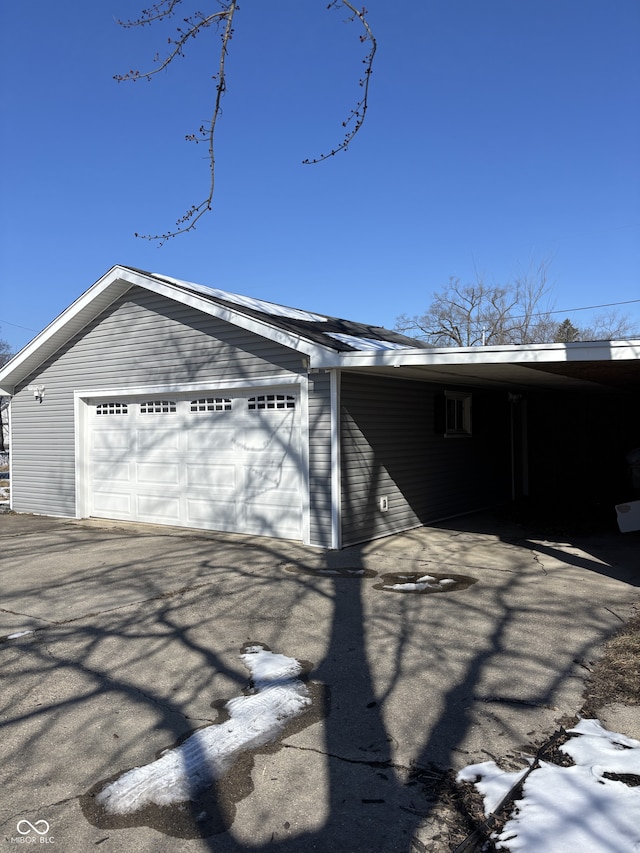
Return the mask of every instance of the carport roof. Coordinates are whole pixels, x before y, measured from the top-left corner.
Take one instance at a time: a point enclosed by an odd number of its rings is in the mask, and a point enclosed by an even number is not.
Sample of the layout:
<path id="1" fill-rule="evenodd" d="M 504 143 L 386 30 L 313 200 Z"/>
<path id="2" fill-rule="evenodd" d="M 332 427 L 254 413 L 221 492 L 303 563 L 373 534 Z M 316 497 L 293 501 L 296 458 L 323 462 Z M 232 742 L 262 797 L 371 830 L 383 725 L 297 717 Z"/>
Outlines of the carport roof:
<path id="1" fill-rule="evenodd" d="M 408 350 L 374 353 L 343 353 L 336 357 L 330 357 L 320 366 L 326 368 L 337 367 L 349 371 L 374 373 L 402 378 L 475 387 L 506 388 L 510 390 L 529 390 L 533 389 L 582 391 L 606 393 L 617 392 L 640 393 L 640 340 L 630 340 L 475 347 L 463 348 L 434 348 L 427 350 Z"/>
<path id="2" fill-rule="evenodd" d="M 9 395 L 48 358 L 117 299 L 133 287 L 140 287 L 182 303 L 300 352 L 307 357 L 310 370 L 336 369 L 465 386 L 611 391 L 615 390 L 640 391 L 640 340 L 584 342 L 564 344 L 458 348 L 433 348 L 420 341 L 393 331 L 286 306 L 123 266 L 114 266 L 0 370 L 0 393 Z"/>

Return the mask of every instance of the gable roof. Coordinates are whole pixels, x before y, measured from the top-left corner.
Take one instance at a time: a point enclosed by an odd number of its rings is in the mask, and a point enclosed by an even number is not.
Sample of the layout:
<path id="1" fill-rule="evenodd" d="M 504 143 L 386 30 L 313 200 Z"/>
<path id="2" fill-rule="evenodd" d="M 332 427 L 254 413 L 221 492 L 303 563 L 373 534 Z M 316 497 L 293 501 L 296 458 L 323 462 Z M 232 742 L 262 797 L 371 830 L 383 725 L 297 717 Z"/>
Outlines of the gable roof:
<path id="1" fill-rule="evenodd" d="M 142 273 L 160 282 L 166 282 L 185 292 L 200 295 L 212 303 L 216 303 L 242 315 L 263 321 L 267 324 L 333 351 L 393 350 L 411 348 L 426 348 L 430 345 L 422 341 L 385 328 L 360 323 L 290 307 L 243 295 L 233 293 L 156 274 Z"/>
<path id="2" fill-rule="evenodd" d="M 306 355 L 311 369 L 337 369 L 432 382 L 513 390 L 534 388 L 569 390 L 640 392 L 640 340 L 561 343 L 460 348 L 436 348 L 393 331 L 286 306 L 124 266 L 114 266 L 49 325 L 0 370 L 0 394 L 12 395 L 15 388 L 70 339 L 131 288 L 140 287 L 191 307 Z"/>
<path id="3" fill-rule="evenodd" d="M 117 264 L 66 309 L 0 370 L 0 393 L 11 395 L 15 387 L 111 304 L 133 287 L 140 287 L 191 307 L 300 352 L 314 359 L 331 353 L 408 348 L 426 348 L 425 343 L 390 330 L 294 308 Z"/>

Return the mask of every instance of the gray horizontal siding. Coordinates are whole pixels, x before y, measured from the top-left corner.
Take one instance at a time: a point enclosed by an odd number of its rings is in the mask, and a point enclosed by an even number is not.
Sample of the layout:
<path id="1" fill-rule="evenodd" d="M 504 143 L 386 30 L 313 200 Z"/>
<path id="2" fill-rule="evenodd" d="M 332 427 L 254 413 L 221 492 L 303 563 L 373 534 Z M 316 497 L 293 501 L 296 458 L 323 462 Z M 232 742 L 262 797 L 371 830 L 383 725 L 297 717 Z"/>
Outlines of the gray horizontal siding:
<path id="1" fill-rule="evenodd" d="M 508 466 L 508 445 L 506 396 L 473 393 L 474 433 L 472 438 L 447 439 L 435 430 L 435 395 L 444 393 L 442 388 L 417 382 L 345 374 L 342 379 L 341 402 L 342 537 L 344 545 L 353 544 L 414 527 L 432 520 L 473 510 L 505 498 L 507 494 Z M 388 497 L 388 512 L 380 511 L 379 498 Z"/>
<path id="2" fill-rule="evenodd" d="M 133 288 L 73 338 L 21 385 L 12 401 L 12 493 L 14 510 L 62 516 L 75 516 L 75 470 L 74 391 L 80 389 L 101 390 L 163 384 L 206 383 L 213 388 L 220 380 L 238 380 L 248 382 L 268 377 L 303 373 L 301 354 L 143 289 Z M 40 383 L 46 387 L 44 402 L 38 403 L 26 387 Z"/>
<path id="3" fill-rule="evenodd" d="M 331 519 L 332 515 L 331 490 L 332 484 L 331 477 L 332 465 L 331 454 L 330 373 L 312 374 L 309 383 L 309 490 L 310 512 L 310 543 L 317 546 L 327 548 L 331 547 Z"/>

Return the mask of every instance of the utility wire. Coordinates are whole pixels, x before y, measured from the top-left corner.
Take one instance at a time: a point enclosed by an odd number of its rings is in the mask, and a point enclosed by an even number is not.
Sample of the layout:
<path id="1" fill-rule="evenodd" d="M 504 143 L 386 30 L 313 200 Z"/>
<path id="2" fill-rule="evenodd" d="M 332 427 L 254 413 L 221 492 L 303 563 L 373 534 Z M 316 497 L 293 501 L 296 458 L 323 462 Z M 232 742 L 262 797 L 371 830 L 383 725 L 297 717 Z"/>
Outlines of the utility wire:
<path id="1" fill-rule="evenodd" d="M 529 316 L 533 317 L 540 316 L 545 316 L 553 314 L 570 314 L 580 311 L 595 310 L 595 309 L 640 303 L 640 299 L 634 299 L 625 301 L 589 306 L 567 309 L 557 309 L 546 311 L 544 311 L 529 315 L 516 315 L 511 319 L 521 319 Z"/>
<path id="2" fill-rule="evenodd" d="M 38 330 L 27 327 L 22 326 L 2 319 L 0 319 L 0 324 L 10 326 L 32 332 L 37 332 Z"/>
<path id="3" fill-rule="evenodd" d="M 522 319 L 528 316 L 532 317 L 547 316 L 553 314 L 569 314 L 581 311 L 593 310 L 601 308 L 612 307 L 640 303 L 640 299 L 629 300 L 611 303 L 606 303 L 598 305 L 586 306 L 568 309 L 557 309 L 539 312 L 529 315 L 516 315 L 511 319 Z M 0 324 L 10 326 L 32 332 L 36 333 L 40 331 L 29 327 L 25 327 L 0 318 Z"/>

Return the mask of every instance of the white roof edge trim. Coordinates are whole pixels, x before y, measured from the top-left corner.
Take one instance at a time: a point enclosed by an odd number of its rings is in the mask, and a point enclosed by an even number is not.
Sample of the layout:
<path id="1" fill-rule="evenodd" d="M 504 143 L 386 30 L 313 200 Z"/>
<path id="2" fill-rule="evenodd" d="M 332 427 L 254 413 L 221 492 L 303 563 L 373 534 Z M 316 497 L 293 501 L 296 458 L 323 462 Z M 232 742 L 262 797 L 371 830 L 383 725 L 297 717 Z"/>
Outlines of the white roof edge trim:
<path id="1" fill-rule="evenodd" d="M 255 297 L 251 297 L 175 278 L 158 273 L 152 273 L 153 276 L 186 288 L 192 289 L 201 293 L 235 303 L 239 306 L 262 312 L 272 316 L 303 320 L 313 322 L 328 322 L 328 316 L 271 302 Z"/>
<path id="2" fill-rule="evenodd" d="M 114 291 L 108 305 L 131 287 L 136 286 L 165 296 L 240 327 L 294 350 L 310 358 L 322 358 L 333 350 L 311 342 L 297 335 L 275 327 L 263 321 L 250 317 L 187 292 L 167 282 L 161 281 L 150 274 L 145 274 L 120 265 L 115 265 L 61 313 L 8 362 L 0 370 L 0 389 L 3 395 L 12 396 L 16 385 L 38 364 L 25 365 L 39 350 L 43 350 L 42 362 L 70 337 L 64 330 L 76 318 L 86 312 L 86 323 L 100 312 L 90 310 L 95 300 L 109 290 Z M 101 305 L 100 310 L 107 306 Z"/>
<path id="3" fill-rule="evenodd" d="M 114 266 L 64 310 L 8 362 L 0 370 L 0 382 L 18 371 L 18 377 L 16 382 L 11 383 L 11 392 L 6 386 L 2 389 L 3 393 L 13 393 L 16 384 L 22 380 L 18 370 L 26 361 L 49 342 L 61 333 L 65 326 L 89 307 L 92 302 L 102 293 L 110 287 L 114 286 L 120 278 L 126 282 L 126 277 L 115 272 L 130 272 L 121 267 Z M 114 293 L 112 302 L 128 287 Z M 56 347 L 61 346 L 66 338 L 62 338 Z M 43 358 L 47 357 L 50 353 L 46 353 Z"/>
<path id="4" fill-rule="evenodd" d="M 377 350 L 354 352 L 331 353 L 328 358 L 312 363 L 315 368 L 384 366 L 388 367 L 481 364 L 496 364 L 505 363 L 522 365 L 561 362 L 640 360 L 640 339 L 623 341 L 608 341 L 580 342 L 569 344 L 543 344 L 509 345 L 500 347 L 437 348 L 427 349 Z"/>

